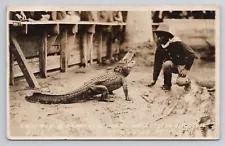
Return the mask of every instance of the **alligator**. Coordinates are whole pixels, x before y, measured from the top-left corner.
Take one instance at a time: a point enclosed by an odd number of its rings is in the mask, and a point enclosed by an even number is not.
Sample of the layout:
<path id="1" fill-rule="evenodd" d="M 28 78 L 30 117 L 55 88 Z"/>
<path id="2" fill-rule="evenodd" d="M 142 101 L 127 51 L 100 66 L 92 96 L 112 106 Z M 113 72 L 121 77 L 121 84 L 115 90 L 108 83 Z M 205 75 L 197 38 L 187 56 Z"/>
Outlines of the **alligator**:
<path id="1" fill-rule="evenodd" d="M 30 102 L 38 102 L 42 104 L 65 104 L 78 102 L 87 99 L 91 96 L 92 97 L 101 94 L 99 102 L 100 101 L 105 101 L 107 102 L 112 100 L 109 100 L 108 95 L 114 91 L 122 87 L 125 95 L 125 98 L 128 102 L 130 99 L 128 93 L 126 78 L 130 73 L 135 64 L 135 61 L 131 61 L 134 54 L 131 50 L 125 56 L 114 69 L 112 72 L 109 72 L 102 75 L 94 78 L 84 83 L 84 84 L 74 91 L 66 94 L 58 95 L 47 94 L 38 92 L 34 92 L 32 96 L 26 96 L 25 99 Z"/>

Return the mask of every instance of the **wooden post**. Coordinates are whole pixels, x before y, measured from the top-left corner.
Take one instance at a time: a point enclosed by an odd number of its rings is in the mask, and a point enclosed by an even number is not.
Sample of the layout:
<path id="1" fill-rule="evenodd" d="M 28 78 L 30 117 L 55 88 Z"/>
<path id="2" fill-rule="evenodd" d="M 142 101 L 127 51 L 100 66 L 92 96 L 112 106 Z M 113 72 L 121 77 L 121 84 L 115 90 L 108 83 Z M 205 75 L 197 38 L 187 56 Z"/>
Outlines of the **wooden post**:
<path id="1" fill-rule="evenodd" d="M 30 87 L 34 88 L 38 88 L 40 87 L 34 75 L 31 70 L 31 69 L 28 64 L 24 55 L 15 37 L 13 36 L 11 36 L 11 39 L 15 47 L 15 49 L 13 46 L 12 50 L 13 54 L 15 57 L 15 58 L 19 65 L 21 70 L 23 73 Z"/>
<path id="2" fill-rule="evenodd" d="M 10 50 L 9 54 L 10 56 L 10 73 L 9 71 L 10 75 L 10 83 L 9 81 L 10 85 L 12 85 L 13 87 L 14 83 L 14 57 L 13 53 L 11 49 L 11 47 L 9 48 Z"/>
<path id="3" fill-rule="evenodd" d="M 42 47 L 40 47 L 39 56 L 39 62 L 40 76 L 44 78 L 48 77 L 47 76 L 47 32 L 44 32 L 42 43 Z"/>
<path id="4" fill-rule="evenodd" d="M 113 40 L 112 36 L 112 32 L 108 32 L 107 41 L 107 59 L 112 60 L 113 51 L 112 50 L 112 38 Z"/>
<path id="5" fill-rule="evenodd" d="M 97 62 L 101 64 L 102 62 L 102 46 L 103 48 L 102 44 L 103 46 L 102 40 L 103 42 L 102 38 L 103 40 L 102 35 L 103 37 L 102 31 L 102 27 L 99 27 L 98 29 L 97 42 L 98 42 L 97 49 Z"/>
<path id="6" fill-rule="evenodd" d="M 60 53 L 61 51 L 60 55 L 61 53 L 60 58 L 60 68 L 61 72 L 66 72 L 68 65 L 68 61 L 67 56 L 68 58 L 67 46 L 67 42 L 68 30 L 65 28 L 63 28 L 60 41 L 61 41 L 61 46 Z"/>
<path id="7" fill-rule="evenodd" d="M 80 43 L 81 57 L 81 65 L 85 67 L 87 67 L 87 33 L 86 32 L 82 32 L 80 36 Z"/>

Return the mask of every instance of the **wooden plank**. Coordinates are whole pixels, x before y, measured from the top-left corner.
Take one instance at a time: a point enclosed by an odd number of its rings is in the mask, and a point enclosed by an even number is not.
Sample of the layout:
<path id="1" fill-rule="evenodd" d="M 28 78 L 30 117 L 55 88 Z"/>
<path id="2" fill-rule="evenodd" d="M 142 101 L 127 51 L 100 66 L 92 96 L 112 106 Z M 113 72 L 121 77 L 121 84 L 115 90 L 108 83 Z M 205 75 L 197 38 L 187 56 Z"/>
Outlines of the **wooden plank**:
<path id="1" fill-rule="evenodd" d="M 40 75 L 42 78 L 46 78 L 47 76 L 47 32 L 44 32 L 43 38 L 42 41 L 42 47 L 40 47 L 39 56 L 39 63 Z"/>
<path id="2" fill-rule="evenodd" d="M 68 30 L 64 28 L 62 31 L 61 37 L 60 40 L 61 46 L 60 53 L 61 51 L 60 56 L 60 68 L 61 72 L 66 72 L 68 65 L 68 59 L 67 59 L 68 57 L 67 46 Z"/>
<path id="3" fill-rule="evenodd" d="M 88 21 L 82 21 L 76 22 L 70 21 L 66 22 L 68 21 L 36 21 L 28 22 L 24 22 L 9 20 L 9 24 L 13 24 L 26 25 L 24 24 L 33 25 L 41 25 L 56 24 L 71 24 L 86 25 L 93 25 L 91 24 L 100 25 L 109 25 L 111 26 L 116 25 L 114 26 L 119 25 L 126 25 L 126 23 L 112 22 L 104 22 Z"/>
<path id="4" fill-rule="evenodd" d="M 10 85 L 12 85 L 13 87 L 14 83 L 14 57 L 13 53 L 11 49 L 11 46 L 10 49 L 10 54 L 9 52 L 10 58 L 10 73 L 9 71 L 10 75 L 10 82 L 9 80 Z"/>
<path id="5" fill-rule="evenodd" d="M 47 59 L 47 73 L 51 70 L 59 70 L 60 68 L 60 63 L 59 65 L 60 60 L 60 56 L 58 55 L 56 56 L 48 56 Z M 32 71 L 33 73 L 38 75 L 38 76 L 40 75 L 39 62 L 39 58 L 33 58 L 31 59 L 26 59 L 26 62 L 27 60 L 29 66 L 32 67 Z M 24 77 L 23 73 L 22 73 L 20 68 L 18 64 L 16 63 L 18 62 L 14 62 L 14 78 L 19 77 Z M 56 63 L 57 62 L 59 63 Z"/>
<path id="6" fill-rule="evenodd" d="M 15 49 L 13 46 L 12 50 L 13 54 L 21 69 L 21 70 L 23 73 L 30 87 L 35 88 L 40 88 L 39 84 L 36 79 L 30 68 L 22 51 L 19 45 L 19 44 L 14 36 L 11 36 L 11 39 L 15 47 Z"/>
<path id="7" fill-rule="evenodd" d="M 157 26 L 161 24 L 159 23 L 152 23 L 153 26 Z"/>
<path id="8" fill-rule="evenodd" d="M 68 35 L 67 42 L 68 42 L 67 47 L 68 56 L 67 61 L 69 66 L 69 62 L 71 65 L 70 58 L 73 52 L 73 49 L 76 48 L 76 44 L 77 46 L 75 39 L 76 41 L 76 34 L 78 30 L 77 25 L 69 25 L 71 26 L 67 27 L 68 33 L 67 31 Z M 72 63 L 73 65 L 73 62 Z"/>
<path id="9" fill-rule="evenodd" d="M 21 50 L 22 48 L 23 54 L 24 54 L 26 58 L 38 57 L 39 55 L 39 51 L 42 46 L 42 37 L 44 36 L 38 35 L 33 35 L 29 34 L 27 35 L 19 33 L 22 35 L 18 35 L 17 34 L 16 39 L 19 43 Z"/>
<path id="10" fill-rule="evenodd" d="M 75 64 L 80 65 L 81 62 L 80 57 L 81 59 L 81 54 L 80 50 L 73 50 L 70 52 L 69 63 L 68 61 L 68 66 L 73 65 Z"/>
<path id="11" fill-rule="evenodd" d="M 58 36 L 58 34 L 54 35 L 52 35 L 48 37 L 47 44 L 47 49 L 49 50 L 55 42 Z"/>
<path id="12" fill-rule="evenodd" d="M 47 74 L 50 71 L 59 71 L 60 69 L 60 63 L 59 65 L 60 59 L 60 55 L 52 55 L 47 57 Z M 68 64 L 68 68 L 75 65 L 79 66 L 81 62 L 80 61 L 80 50 L 74 50 L 73 49 L 72 54 L 70 57 L 70 62 Z M 38 74 L 38 77 L 40 73 L 39 64 L 39 58 L 33 58 L 31 59 L 26 59 L 28 63 L 29 66 L 32 67 L 32 72 Z M 14 78 L 23 77 L 24 77 L 23 73 L 22 73 L 20 68 L 17 62 L 14 62 Z M 97 51 L 95 52 L 93 56 L 94 56 L 94 60 L 97 60 Z M 103 50 L 102 54 L 104 58 L 106 54 L 106 50 Z M 96 48 L 97 50 L 97 47 Z"/>
<path id="13" fill-rule="evenodd" d="M 75 45 L 76 34 L 68 34 L 68 38 L 67 39 L 68 43 L 67 48 L 68 56 L 67 54 L 68 58 L 67 56 L 67 61 L 69 64 L 70 57 L 70 53 L 71 55 L 72 51 L 76 44 Z"/>

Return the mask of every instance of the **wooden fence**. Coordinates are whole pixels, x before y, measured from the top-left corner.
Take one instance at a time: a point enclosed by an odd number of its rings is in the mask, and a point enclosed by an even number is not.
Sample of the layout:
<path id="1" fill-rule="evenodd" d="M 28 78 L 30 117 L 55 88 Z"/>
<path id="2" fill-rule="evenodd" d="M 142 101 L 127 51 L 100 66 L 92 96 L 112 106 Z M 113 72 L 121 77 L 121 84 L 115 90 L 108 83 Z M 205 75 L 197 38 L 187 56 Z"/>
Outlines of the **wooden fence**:
<path id="1" fill-rule="evenodd" d="M 24 76 L 26 79 L 30 87 L 39 87 L 38 83 L 35 78 L 34 73 L 39 73 L 41 77 L 45 78 L 47 75 L 47 71 L 53 69 L 60 69 L 61 72 L 65 72 L 69 66 L 82 63 L 85 67 L 88 63 L 92 64 L 95 59 L 98 63 L 102 63 L 102 58 L 106 56 L 108 51 L 109 51 L 110 52 L 110 56 L 118 51 L 120 43 L 113 43 L 112 40 L 112 31 L 110 31 L 116 27 L 124 27 L 127 23 L 107 22 L 74 22 L 46 21 L 47 22 L 39 21 L 31 22 L 27 22 L 9 21 L 9 27 L 10 57 L 10 84 L 13 85 L 14 83 L 14 78 L 20 76 Z M 22 72 L 15 71 L 20 69 L 17 67 L 19 66 Z M 113 48 L 115 50 L 110 51 L 112 49 Z M 16 61 L 18 64 L 15 65 Z"/>

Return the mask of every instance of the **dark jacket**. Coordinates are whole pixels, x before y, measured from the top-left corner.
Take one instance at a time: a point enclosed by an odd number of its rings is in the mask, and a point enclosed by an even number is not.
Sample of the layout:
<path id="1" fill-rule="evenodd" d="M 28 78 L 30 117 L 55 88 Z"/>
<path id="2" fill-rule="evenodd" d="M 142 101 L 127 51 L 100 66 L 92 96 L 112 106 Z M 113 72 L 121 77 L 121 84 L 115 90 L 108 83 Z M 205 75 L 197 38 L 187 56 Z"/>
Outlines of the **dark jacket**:
<path id="1" fill-rule="evenodd" d="M 170 60 L 176 65 L 185 65 L 185 69 L 190 70 L 195 58 L 195 52 L 188 46 L 182 42 L 181 41 L 177 41 L 169 44 L 170 45 L 165 48 L 162 48 L 161 44 L 156 50 L 154 64 L 153 80 L 157 80 L 162 67 L 162 65 L 165 61 Z"/>

